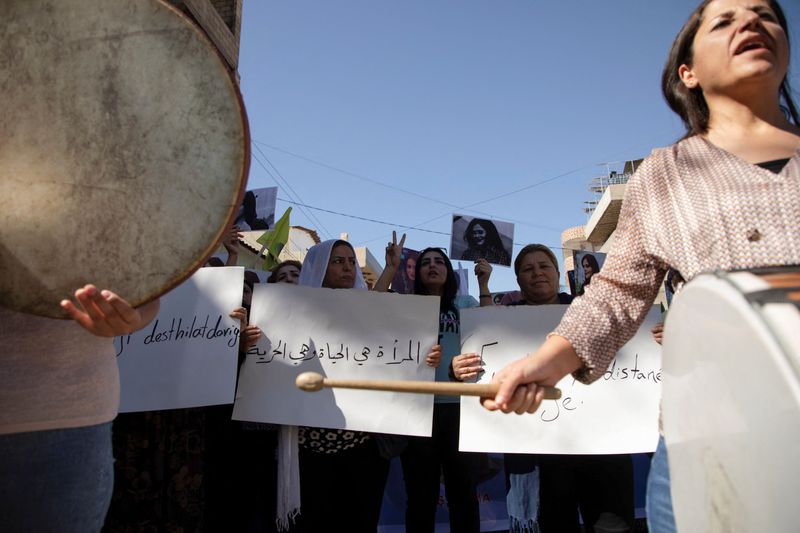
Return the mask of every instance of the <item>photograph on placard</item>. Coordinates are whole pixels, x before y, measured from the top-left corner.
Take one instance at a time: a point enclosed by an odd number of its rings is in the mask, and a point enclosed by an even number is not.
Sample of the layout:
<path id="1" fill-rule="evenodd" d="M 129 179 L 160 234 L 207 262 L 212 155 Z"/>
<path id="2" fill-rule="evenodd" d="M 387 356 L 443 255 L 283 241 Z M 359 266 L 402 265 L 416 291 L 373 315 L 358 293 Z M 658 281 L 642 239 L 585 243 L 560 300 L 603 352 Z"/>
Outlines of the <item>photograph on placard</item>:
<path id="1" fill-rule="evenodd" d="M 275 216 L 277 193 L 277 187 L 268 187 L 246 191 L 234 224 L 238 226 L 241 231 L 268 230 L 275 224 Z"/>
<path id="2" fill-rule="evenodd" d="M 569 285 L 570 294 L 574 296 L 578 295 L 577 294 L 577 290 L 575 280 L 575 270 L 570 270 L 567 272 L 567 276 Z"/>
<path id="3" fill-rule="evenodd" d="M 578 251 L 574 251 L 575 276 L 575 294 L 582 295 L 585 291 L 586 286 L 590 285 L 592 277 L 596 274 L 600 272 L 605 260 L 606 254 L 598 252 Z"/>
<path id="4" fill-rule="evenodd" d="M 671 305 L 672 299 L 677 289 L 685 283 L 680 273 L 674 269 L 670 269 L 667 274 L 664 281 L 664 288 L 667 308 Z"/>
<path id="5" fill-rule="evenodd" d="M 413 294 L 414 290 L 415 270 L 418 257 L 419 251 L 407 248 L 403 248 L 401 254 L 401 259 L 400 266 L 397 270 L 391 283 L 391 287 L 394 292 L 402 294 Z"/>
<path id="6" fill-rule="evenodd" d="M 455 260 L 476 261 L 483 258 L 490 263 L 505 266 L 511 266 L 514 227 L 512 223 L 454 214 L 451 237 L 450 258 Z"/>

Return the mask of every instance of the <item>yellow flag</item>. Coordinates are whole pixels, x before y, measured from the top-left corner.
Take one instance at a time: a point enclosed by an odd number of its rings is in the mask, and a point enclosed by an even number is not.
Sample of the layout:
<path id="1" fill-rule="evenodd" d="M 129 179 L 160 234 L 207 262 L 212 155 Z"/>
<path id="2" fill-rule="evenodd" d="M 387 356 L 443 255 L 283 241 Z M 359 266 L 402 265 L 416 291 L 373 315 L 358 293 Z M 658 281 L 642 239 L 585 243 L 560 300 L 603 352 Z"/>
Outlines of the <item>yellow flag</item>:
<path id="1" fill-rule="evenodd" d="M 262 270 L 269 271 L 280 262 L 278 258 L 281 251 L 288 241 L 290 224 L 289 220 L 292 207 L 289 207 L 279 220 L 275 224 L 272 229 L 265 232 L 262 236 L 257 239 L 257 242 L 262 245 L 262 251 L 266 251 L 266 258 Z"/>

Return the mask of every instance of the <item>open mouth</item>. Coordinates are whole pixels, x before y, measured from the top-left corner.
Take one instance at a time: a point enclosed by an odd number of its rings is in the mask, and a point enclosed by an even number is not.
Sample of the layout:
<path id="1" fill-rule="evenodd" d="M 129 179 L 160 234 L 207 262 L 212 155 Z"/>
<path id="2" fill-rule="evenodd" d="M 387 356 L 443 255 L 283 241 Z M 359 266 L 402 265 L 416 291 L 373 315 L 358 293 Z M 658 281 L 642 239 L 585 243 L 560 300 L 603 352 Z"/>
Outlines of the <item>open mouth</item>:
<path id="1" fill-rule="evenodd" d="M 764 39 L 759 37 L 754 37 L 746 40 L 739 44 L 734 53 L 734 55 L 739 55 L 746 52 L 756 50 L 770 50 L 766 43 Z"/>

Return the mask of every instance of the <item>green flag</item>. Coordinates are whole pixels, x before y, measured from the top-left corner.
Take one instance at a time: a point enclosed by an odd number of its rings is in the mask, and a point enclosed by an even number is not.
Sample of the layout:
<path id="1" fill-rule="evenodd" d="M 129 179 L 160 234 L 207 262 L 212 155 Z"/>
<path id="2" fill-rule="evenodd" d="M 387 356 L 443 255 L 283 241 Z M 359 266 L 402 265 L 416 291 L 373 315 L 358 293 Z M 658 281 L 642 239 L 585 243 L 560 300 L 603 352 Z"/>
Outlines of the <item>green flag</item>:
<path id="1" fill-rule="evenodd" d="M 257 239 L 257 242 L 262 245 L 262 251 L 266 251 L 266 258 L 262 270 L 269 271 L 280 262 L 278 258 L 281 251 L 288 241 L 290 224 L 289 220 L 292 207 L 289 207 L 279 220 L 275 224 L 272 229 L 265 232 L 262 236 Z"/>

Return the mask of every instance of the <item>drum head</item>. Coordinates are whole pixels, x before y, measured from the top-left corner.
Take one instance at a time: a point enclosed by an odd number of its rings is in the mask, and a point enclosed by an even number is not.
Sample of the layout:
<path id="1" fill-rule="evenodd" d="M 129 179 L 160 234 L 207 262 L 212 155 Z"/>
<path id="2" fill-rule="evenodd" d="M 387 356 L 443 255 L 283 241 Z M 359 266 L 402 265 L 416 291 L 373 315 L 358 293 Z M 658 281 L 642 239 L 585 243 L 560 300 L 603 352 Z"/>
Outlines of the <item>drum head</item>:
<path id="1" fill-rule="evenodd" d="M 156 0 L 3 0 L 0 4 L 0 184 L 0 306 L 45 316 L 62 317 L 59 302 L 88 282 L 115 291 L 135 306 L 153 299 L 188 277 L 213 251 L 238 206 L 245 185 L 249 161 L 249 143 L 246 118 L 237 86 L 213 45 L 191 21 L 170 6 Z"/>
<path id="2" fill-rule="evenodd" d="M 672 497 L 678 531 L 723 531 L 727 532 L 788 531 L 796 529 L 795 505 L 800 487 L 800 446 L 800 382 L 798 378 L 798 353 L 791 353 L 781 339 L 787 331 L 796 339 L 800 328 L 800 315 L 795 305 L 774 303 L 771 310 L 752 307 L 740 284 L 735 286 L 727 275 L 705 275 L 692 280 L 674 300 L 665 324 L 663 368 L 663 424 L 668 453 Z M 755 276 L 743 272 L 732 276 Z"/>

